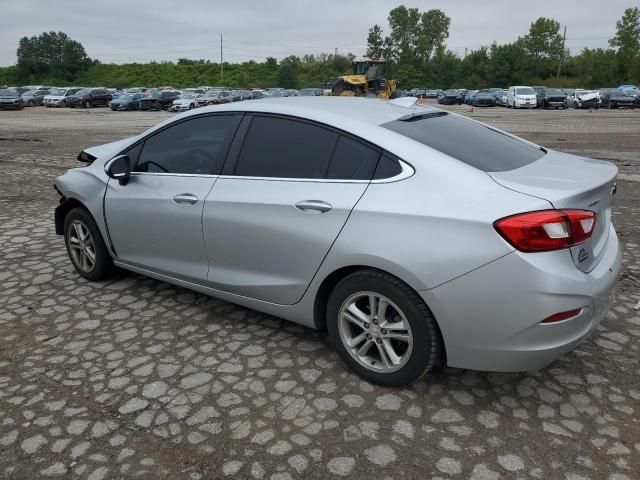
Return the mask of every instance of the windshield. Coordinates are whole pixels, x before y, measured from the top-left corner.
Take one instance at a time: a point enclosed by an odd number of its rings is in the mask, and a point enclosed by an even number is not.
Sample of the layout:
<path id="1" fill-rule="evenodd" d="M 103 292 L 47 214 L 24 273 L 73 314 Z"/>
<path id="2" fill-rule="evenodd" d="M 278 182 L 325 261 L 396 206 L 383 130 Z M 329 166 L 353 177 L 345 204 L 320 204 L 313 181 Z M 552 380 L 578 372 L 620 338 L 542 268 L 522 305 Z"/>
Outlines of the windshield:
<path id="1" fill-rule="evenodd" d="M 91 91 L 91 89 L 89 88 L 84 88 L 75 93 L 77 94 L 75 95 L 86 95 L 90 93 Z"/>
<path id="2" fill-rule="evenodd" d="M 219 95 L 220 91 L 209 90 L 205 95 L 205 96 L 210 97 L 217 97 Z"/>
<path id="3" fill-rule="evenodd" d="M 17 92 L 13 91 L 14 90 L 2 89 L 4 90 L 0 90 L 0 96 L 7 97 L 16 97 L 18 96 Z"/>
<path id="4" fill-rule="evenodd" d="M 67 90 L 68 89 L 56 88 L 55 88 L 50 90 L 49 95 L 56 96 L 64 96 Z"/>
<path id="5" fill-rule="evenodd" d="M 530 87 L 521 87 L 515 89 L 515 93 L 518 95 L 535 95 L 536 93 L 534 89 Z"/>
<path id="6" fill-rule="evenodd" d="M 564 94 L 562 90 L 558 89 L 547 89 L 545 93 L 547 94 L 545 95 L 564 96 Z"/>
<path id="7" fill-rule="evenodd" d="M 451 115 L 445 112 L 428 113 L 386 123 L 382 126 L 476 168 L 486 172 L 508 171 L 522 167 L 536 161 L 546 154 L 543 150 L 526 142 L 490 128 L 484 125 L 456 115 Z M 459 138 L 465 138 L 462 143 Z"/>
<path id="8" fill-rule="evenodd" d="M 195 94 L 187 93 L 189 94 L 184 94 L 179 98 L 184 99 L 192 99 L 196 98 L 196 94 Z"/>
<path id="9" fill-rule="evenodd" d="M 136 97 L 132 94 L 123 94 L 118 97 L 118 100 L 134 100 Z"/>
<path id="10" fill-rule="evenodd" d="M 444 92 L 445 95 L 459 95 L 459 91 L 454 89 L 449 89 Z"/>

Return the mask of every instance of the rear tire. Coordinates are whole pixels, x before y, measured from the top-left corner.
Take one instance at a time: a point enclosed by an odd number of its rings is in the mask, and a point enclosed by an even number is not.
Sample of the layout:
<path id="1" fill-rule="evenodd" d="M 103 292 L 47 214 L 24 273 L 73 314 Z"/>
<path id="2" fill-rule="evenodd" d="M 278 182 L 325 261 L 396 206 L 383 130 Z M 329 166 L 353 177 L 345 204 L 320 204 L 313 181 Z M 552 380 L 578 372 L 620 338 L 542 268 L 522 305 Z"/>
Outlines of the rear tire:
<path id="1" fill-rule="evenodd" d="M 91 102 L 87 100 L 87 101 L 84 102 L 83 105 L 84 108 L 91 108 Z"/>
<path id="2" fill-rule="evenodd" d="M 65 243 L 70 260 L 76 271 L 89 281 L 100 281 L 108 278 L 113 274 L 114 268 L 112 259 L 96 224 L 91 215 L 86 209 L 78 207 L 73 209 L 66 215 L 64 225 L 64 233 Z"/>
<path id="3" fill-rule="evenodd" d="M 370 382 L 389 387 L 406 386 L 419 380 L 432 369 L 445 363 L 444 346 L 438 326 L 431 312 L 418 294 L 402 281 L 386 273 L 370 269 L 364 269 L 352 273 L 337 284 L 329 297 L 326 320 L 329 340 L 333 344 L 342 360 L 359 375 Z M 371 298 L 373 298 L 373 316 L 371 312 Z"/>

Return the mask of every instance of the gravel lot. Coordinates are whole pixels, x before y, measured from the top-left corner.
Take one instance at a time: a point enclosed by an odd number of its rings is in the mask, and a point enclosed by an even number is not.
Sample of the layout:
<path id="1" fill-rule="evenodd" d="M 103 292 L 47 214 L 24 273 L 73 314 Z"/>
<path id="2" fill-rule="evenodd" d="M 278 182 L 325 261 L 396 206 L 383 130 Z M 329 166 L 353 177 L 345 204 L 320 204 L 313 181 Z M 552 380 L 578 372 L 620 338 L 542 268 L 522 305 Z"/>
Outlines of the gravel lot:
<path id="1" fill-rule="evenodd" d="M 521 111 L 457 107 L 453 109 L 553 148 L 616 161 L 622 172 L 613 217 L 624 247 L 624 268 L 616 289 L 616 303 L 592 338 L 542 371 L 519 374 L 499 374 L 449 369 L 407 389 L 385 389 L 365 383 L 348 371 L 318 333 L 263 314 L 126 272 L 109 282 L 90 284 L 73 272 L 61 237 L 54 234 L 53 211 L 57 198 L 51 179 L 78 163 L 74 157 L 84 147 L 132 135 L 168 117 L 169 113 L 31 108 L 20 112 L 0 112 L 0 445 L 0 478 L 139 478 L 202 479 L 225 477 L 279 479 L 351 478 L 598 479 L 637 479 L 640 471 L 640 309 L 640 232 L 640 111 Z"/>

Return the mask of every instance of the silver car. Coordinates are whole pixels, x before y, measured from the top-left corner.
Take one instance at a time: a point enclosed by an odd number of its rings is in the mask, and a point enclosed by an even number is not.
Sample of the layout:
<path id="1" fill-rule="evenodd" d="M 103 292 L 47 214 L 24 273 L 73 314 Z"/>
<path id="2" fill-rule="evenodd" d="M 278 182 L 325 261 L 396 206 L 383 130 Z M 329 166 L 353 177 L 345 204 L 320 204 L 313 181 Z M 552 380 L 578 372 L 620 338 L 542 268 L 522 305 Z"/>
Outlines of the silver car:
<path id="1" fill-rule="evenodd" d="M 369 381 L 388 386 L 411 384 L 434 368 L 445 366 L 493 371 L 538 370 L 574 348 L 592 333 L 608 309 L 610 293 L 620 269 L 621 255 L 610 212 L 617 170 L 613 164 L 552 151 L 456 114 L 415 104 L 415 97 L 383 102 L 365 98 L 303 97 L 277 98 L 208 107 L 177 115 L 139 135 L 83 151 L 78 158 L 90 164 L 59 176 L 54 183 L 62 198 L 55 214 L 56 232 L 63 235 L 72 264 L 80 275 L 91 281 L 104 280 L 117 266 L 308 326 L 325 330 L 344 362 Z"/>

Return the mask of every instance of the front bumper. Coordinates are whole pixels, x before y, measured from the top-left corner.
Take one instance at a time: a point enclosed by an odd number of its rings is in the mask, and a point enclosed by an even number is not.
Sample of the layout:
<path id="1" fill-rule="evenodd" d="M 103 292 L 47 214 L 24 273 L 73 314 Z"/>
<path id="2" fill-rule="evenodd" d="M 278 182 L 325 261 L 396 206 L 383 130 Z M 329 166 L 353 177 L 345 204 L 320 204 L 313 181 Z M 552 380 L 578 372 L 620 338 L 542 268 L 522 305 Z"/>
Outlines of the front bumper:
<path id="1" fill-rule="evenodd" d="M 0 102 L 0 109 L 11 109 L 18 110 L 22 108 L 24 106 L 23 105 L 19 103 L 15 103 L 11 102 L 12 103 L 6 102 L 8 103 Z"/>
<path id="2" fill-rule="evenodd" d="M 513 252 L 478 269 L 431 290 L 420 292 L 424 300 L 431 308 L 438 322 L 444 339 L 448 366 L 477 370 L 506 372 L 538 370 L 576 347 L 590 335 L 605 315 L 611 303 L 612 291 L 621 268 L 621 253 L 616 232 L 611 224 L 604 253 L 598 265 L 589 273 L 584 273 L 576 268 L 569 252 L 563 251 L 528 254 Z M 561 322 L 542 324 L 543 320 L 556 313 L 577 309 L 582 308 L 580 315 Z"/>

